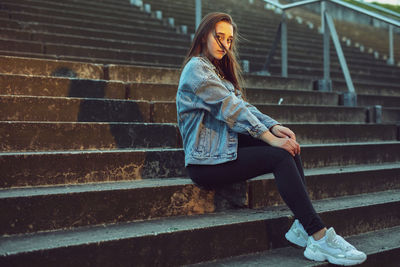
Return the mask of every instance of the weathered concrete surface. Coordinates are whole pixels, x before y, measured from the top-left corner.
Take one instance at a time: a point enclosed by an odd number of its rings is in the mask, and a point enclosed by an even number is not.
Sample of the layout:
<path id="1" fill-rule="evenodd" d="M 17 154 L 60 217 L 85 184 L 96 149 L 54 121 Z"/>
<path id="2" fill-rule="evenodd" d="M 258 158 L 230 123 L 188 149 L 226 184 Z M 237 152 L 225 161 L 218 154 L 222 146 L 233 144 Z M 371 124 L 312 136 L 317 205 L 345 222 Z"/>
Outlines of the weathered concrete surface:
<path id="1" fill-rule="evenodd" d="M 177 90 L 177 84 L 169 84 L 155 83 L 136 82 L 134 83 L 129 83 L 128 86 L 127 98 L 130 99 L 135 100 L 158 101 L 175 101 Z"/>
<path id="2" fill-rule="evenodd" d="M 182 146 L 180 134 L 176 125 L 170 124 L 125 123 L 94 123 L 36 122 L 0 122 L 0 151 L 4 152 L 21 151 L 41 151 L 74 150 L 102 150 L 122 148 L 146 148 L 157 147 L 170 148 Z"/>
<path id="3" fill-rule="evenodd" d="M 111 6 L 105 6 L 109 8 L 102 11 L 101 7 L 94 8 L 83 1 L 82 9 L 77 9 L 77 5 L 69 4 L 65 2 L 60 4 L 56 2 L 26 1 L 17 0 L 11 1 L 4 0 L 2 3 L 4 8 L 13 12 L 21 12 L 29 10 L 29 12 L 39 15 L 67 18 L 74 20 L 98 20 L 100 16 L 105 23 L 123 24 L 136 25 L 143 25 L 143 20 L 146 19 L 145 14 L 132 6 L 126 6 L 125 12 L 115 10 L 115 13 L 110 13 L 108 10 Z M 149 25 L 161 27 L 159 22 L 155 20 L 149 20 Z"/>
<path id="4" fill-rule="evenodd" d="M 400 96 L 390 96 L 370 95 L 357 95 L 357 104 L 360 106 L 365 106 L 380 105 L 386 107 L 400 108 Z"/>
<path id="5" fill-rule="evenodd" d="M 102 65 L 95 64 L 91 64 L 79 62 L 74 62 L 51 60 L 47 60 L 28 58 L 23 58 L 4 56 L 0 56 L 0 73 L 11 74 L 36 75 L 50 76 L 63 77 L 73 77 L 87 79 L 103 79 L 104 75 Z"/>
<path id="6" fill-rule="evenodd" d="M 301 154 L 305 169 L 306 168 L 314 168 L 332 166 L 342 166 L 363 164 L 392 163 L 400 161 L 400 153 L 398 153 L 400 147 L 400 142 L 369 142 L 365 143 L 354 143 L 346 144 L 342 143 L 322 145 L 304 145 Z M 325 152 L 329 150 L 329 154 Z"/>
<path id="7" fill-rule="evenodd" d="M 49 121 L 74 122 L 150 122 L 150 103 L 142 101 L 128 101 L 104 99 L 105 100 L 95 99 L 69 98 L 37 97 L 18 96 L 0 96 L 0 102 L 2 109 L 0 116 L 0 120 L 7 121 Z"/>
<path id="8" fill-rule="evenodd" d="M 328 106 L 338 105 L 339 97 L 337 93 L 320 92 L 316 91 L 279 90 L 272 90 L 252 89 L 248 89 L 245 91 L 247 100 L 252 103 L 261 103 L 265 104 L 270 103 L 277 104 L 282 100 L 281 104 L 312 105 L 330 105 Z"/>
<path id="9" fill-rule="evenodd" d="M 124 180 L 160 177 L 176 177 L 185 175 L 183 149 L 149 149 L 147 150 L 126 150 L 92 151 L 50 152 L 40 152 L 34 153 L 30 152 L 18 153 L 0 153 L 0 166 L 7 176 L 1 177 L 0 187 L 28 186 L 85 182 Z M 400 142 L 377 142 L 375 143 L 361 143 L 318 145 L 304 145 L 301 151 L 304 167 L 308 169 L 335 166 L 340 166 L 366 164 L 395 163 L 400 161 L 400 156 L 398 152 L 400 148 Z M 47 168 L 50 163 L 52 168 Z M 331 153 L 326 153 L 327 149 Z"/>
<path id="10" fill-rule="evenodd" d="M 0 74 L 0 95 L 18 95 L 41 96 L 75 97 L 94 98 L 126 99 L 126 86 L 124 83 L 98 80 L 75 78 L 49 77 L 25 75 L 18 75 Z"/>
<path id="11" fill-rule="evenodd" d="M 25 41 L 9 40 L 0 39 L 0 47 L 6 48 L 4 49 L 7 50 L 15 50 L 23 52 L 35 53 L 42 54 L 44 51 L 44 45 L 38 42 Z"/>
<path id="12" fill-rule="evenodd" d="M 127 82 L 148 83 L 157 83 L 174 84 L 178 84 L 179 80 L 180 72 L 178 69 L 173 69 L 153 67 L 146 67 L 146 68 L 135 66 L 111 65 L 105 66 L 107 75 L 105 79 L 123 81 Z"/>
<path id="13" fill-rule="evenodd" d="M 354 81 L 356 89 L 356 92 L 359 94 L 378 95 L 383 96 L 400 96 L 400 89 L 398 85 L 397 84 L 383 83 L 378 83 L 370 81 Z M 348 91 L 345 81 L 337 80 L 333 80 L 333 87 L 335 91 L 346 92 Z"/>
<path id="14" fill-rule="evenodd" d="M 373 141 L 393 141 L 397 140 L 396 130 L 397 126 L 393 124 L 379 124 L 335 123 L 306 123 L 300 124 L 292 123 L 288 123 L 284 125 L 293 130 L 300 145 L 305 144 L 312 144 L 321 143 L 325 144 L 330 143 L 364 142 Z"/>
<path id="15" fill-rule="evenodd" d="M 250 253 L 254 253 L 287 245 L 283 237 L 290 225 L 289 211 L 281 207 L 272 207 L 263 211 L 235 211 L 217 214 L 184 217 L 124 224 L 84 228 L 78 230 L 53 232 L 17 237 L 3 237 L 0 260 L 2 264 L 14 264 L 14 266 L 22 266 L 28 262 L 33 266 L 56 263 L 60 266 L 83 265 L 96 265 L 101 262 L 103 266 L 109 266 L 122 265 L 130 262 L 134 257 L 136 266 L 152 266 L 162 264 L 173 266 L 194 263 Z M 400 192 L 390 191 L 344 198 L 332 199 L 315 202 L 315 206 L 317 210 L 328 225 L 334 225 L 337 232 L 345 236 L 393 227 L 400 223 L 400 216 L 398 206 L 400 202 Z M 60 261 L 61 258 L 71 258 L 71 261 Z M 370 216 L 370 214 L 379 214 L 382 216 Z"/>
<path id="16" fill-rule="evenodd" d="M 0 220 L 0 235 L 9 235 L 48 230 L 67 229 L 84 226 L 125 222 L 139 220 L 144 220 L 161 217 L 209 213 L 215 211 L 215 192 L 203 190 L 191 183 L 177 183 L 173 181 L 168 184 L 155 181 L 147 182 L 133 181 L 135 182 L 118 182 L 102 184 L 94 184 L 57 187 L 51 187 L 20 189 L 16 189 L 0 192 L 0 206 L 3 214 Z"/>
<path id="17" fill-rule="evenodd" d="M 127 150 L 91 151 L 50 152 L 0 153 L 0 162 L 1 170 L 8 175 L 3 175 L 0 179 L 0 188 L 11 187 L 64 184 L 72 184 L 104 181 L 137 180 L 148 178 L 181 177 L 186 175 L 184 168 L 184 157 L 182 149 L 165 149 Z"/>
<path id="18" fill-rule="evenodd" d="M 388 123 L 400 123 L 400 106 L 395 107 L 397 108 L 383 108 L 382 111 L 382 121 Z"/>

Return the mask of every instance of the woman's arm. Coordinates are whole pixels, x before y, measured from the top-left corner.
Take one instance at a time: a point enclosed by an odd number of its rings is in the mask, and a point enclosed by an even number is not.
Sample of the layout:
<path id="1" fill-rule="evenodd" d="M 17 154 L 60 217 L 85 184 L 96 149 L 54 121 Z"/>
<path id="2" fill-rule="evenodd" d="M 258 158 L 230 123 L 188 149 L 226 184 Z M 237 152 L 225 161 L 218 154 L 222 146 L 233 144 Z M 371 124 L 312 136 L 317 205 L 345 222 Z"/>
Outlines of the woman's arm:
<path id="1" fill-rule="evenodd" d="M 289 152 L 292 156 L 295 156 L 295 154 L 300 154 L 300 145 L 295 141 L 297 140 L 288 137 L 288 136 L 281 138 L 276 136 L 269 131 L 267 131 L 260 135 L 260 139 L 272 146 L 282 148 Z M 277 127 L 272 127 L 275 128 Z"/>
<path id="2" fill-rule="evenodd" d="M 258 110 L 255 106 L 247 102 L 246 103 L 247 108 L 252 112 L 253 116 L 254 115 L 269 129 L 271 129 L 271 127 L 277 124 L 278 124 L 278 122 L 267 115 Z"/>

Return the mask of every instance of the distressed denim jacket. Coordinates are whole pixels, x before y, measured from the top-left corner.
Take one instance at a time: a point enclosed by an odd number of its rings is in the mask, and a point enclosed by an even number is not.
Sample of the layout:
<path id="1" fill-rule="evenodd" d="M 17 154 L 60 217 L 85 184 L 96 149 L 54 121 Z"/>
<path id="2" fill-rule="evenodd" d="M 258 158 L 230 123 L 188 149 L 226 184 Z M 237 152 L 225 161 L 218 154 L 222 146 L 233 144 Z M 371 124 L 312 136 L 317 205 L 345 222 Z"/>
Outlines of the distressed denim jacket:
<path id="1" fill-rule="evenodd" d="M 229 81 L 220 78 L 217 74 L 215 66 L 205 57 L 193 57 L 186 65 L 181 74 L 176 98 L 178 126 L 182 137 L 185 156 L 185 166 L 192 164 L 203 164 L 212 165 L 226 162 L 237 159 L 238 133 L 249 134 L 256 138 L 272 126 L 278 124 L 278 122 L 266 115 L 260 112 L 257 108 L 243 100 L 240 94 L 235 96 L 234 86 Z"/>

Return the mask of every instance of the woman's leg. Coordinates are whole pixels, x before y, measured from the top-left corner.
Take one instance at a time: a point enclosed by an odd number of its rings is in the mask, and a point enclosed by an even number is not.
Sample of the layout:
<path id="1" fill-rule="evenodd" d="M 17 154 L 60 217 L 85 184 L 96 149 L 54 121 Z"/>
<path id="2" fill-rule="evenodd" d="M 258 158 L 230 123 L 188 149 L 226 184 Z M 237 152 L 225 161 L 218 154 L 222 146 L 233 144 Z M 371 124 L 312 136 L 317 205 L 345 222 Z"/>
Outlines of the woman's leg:
<path id="1" fill-rule="evenodd" d="M 187 168 L 190 176 L 194 182 L 202 186 L 218 188 L 224 185 L 242 181 L 267 173 L 273 172 L 274 174 L 278 189 L 284 201 L 303 225 L 309 235 L 311 235 L 325 227 L 320 218 L 315 212 L 305 188 L 303 169 L 302 170 L 300 157 L 294 158 L 286 151 L 280 148 L 273 147 L 266 145 L 260 146 L 240 146 L 238 149 L 238 156 L 236 160 L 221 164 L 213 165 L 192 165 Z"/>
<path id="2" fill-rule="evenodd" d="M 248 135 L 240 134 L 238 134 L 239 143 L 239 147 L 259 146 L 270 146 L 263 141 L 258 139 L 256 139 Z M 294 158 L 298 170 L 304 185 L 306 185 L 303 167 L 302 168 L 302 163 L 300 155 L 296 155 Z"/>

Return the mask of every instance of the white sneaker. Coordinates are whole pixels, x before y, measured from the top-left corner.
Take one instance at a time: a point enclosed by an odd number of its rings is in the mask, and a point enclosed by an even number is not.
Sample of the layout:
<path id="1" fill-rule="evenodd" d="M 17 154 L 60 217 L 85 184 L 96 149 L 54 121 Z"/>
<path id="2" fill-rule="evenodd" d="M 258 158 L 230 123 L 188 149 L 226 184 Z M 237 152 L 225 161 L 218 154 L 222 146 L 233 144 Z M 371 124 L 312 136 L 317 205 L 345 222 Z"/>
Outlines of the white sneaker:
<path id="1" fill-rule="evenodd" d="M 301 223 L 296 219 L 289 230 L 285 235 L 285 238 L 290 242 L 298 246 L 302 247 L 306 247 L 308 238 L 309 237 L 307 233 Z"/>
<path id="2" fill-rule="evenodd" d="M 367 257 L 365 253 L 359 251 L 353 246 L 342 238 L 341 236 L 337 235 L 332 227 L 327 230 L 326 235 L 320 240 L 316 241 L 312 236 L 309 237 L 304 255 L 308 259 L 316 261 L 323 261 L 327 260 L 331 263 L 334 264 L 347 266 L 359 264 L 365 261 Z"/>

